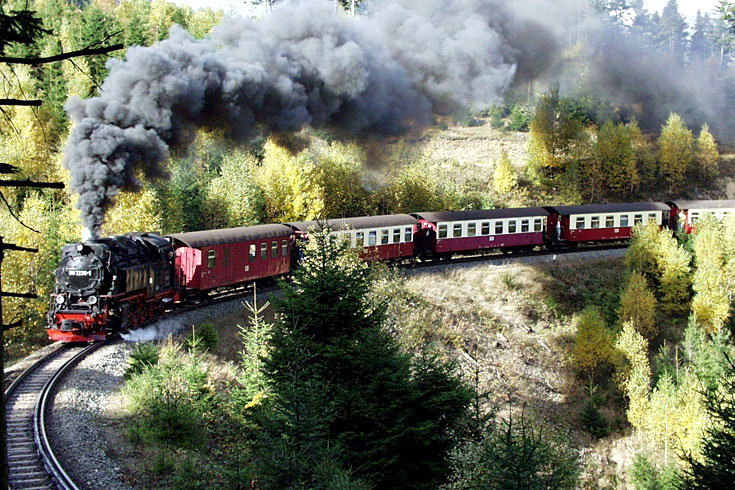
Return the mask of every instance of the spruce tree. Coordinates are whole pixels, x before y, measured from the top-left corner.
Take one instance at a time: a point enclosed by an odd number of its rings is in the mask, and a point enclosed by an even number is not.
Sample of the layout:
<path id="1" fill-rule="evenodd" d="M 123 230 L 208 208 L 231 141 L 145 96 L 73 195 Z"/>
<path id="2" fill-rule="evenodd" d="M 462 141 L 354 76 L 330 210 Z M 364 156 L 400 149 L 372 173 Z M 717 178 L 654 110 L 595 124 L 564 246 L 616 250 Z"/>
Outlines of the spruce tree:
<path id="1" fill-rule="evenodd" d="M 336 460 L 345 468 L 379 488 L 425 488 L 435 486 L 444 479 L 448 471 L 446 459 L 454 441 L 453 435 L 468 407 L 472 392 L 455 376 L 453 367 L 428 354 L 412 358 L 400 350 L 396 341 L 383 329 L 384 307 L 371 301 L 371 273 L 367 266 L 347 250 L 347 245 L 325 232 L 312 235 L 301 266 L 294 271 L 292 283 L 282 283 L 283 297 L 273 302 L 279 315 L 271 337 L 268 356 L 263 361 L 265 377 L 269 388 L 269 404 L 273 412 L 290 414 L 290 427 L 295 427 L 293 398 L 303 398 L 311 423 L 308 433 L 312 446 L 306 451 L 312 456 L 327 447 L 333 448 L 326 460 Z M 297 480 L 307 485 L 314 475 L 299 473 Z M 306 393 L 299 386 L 309 386 Z"/>

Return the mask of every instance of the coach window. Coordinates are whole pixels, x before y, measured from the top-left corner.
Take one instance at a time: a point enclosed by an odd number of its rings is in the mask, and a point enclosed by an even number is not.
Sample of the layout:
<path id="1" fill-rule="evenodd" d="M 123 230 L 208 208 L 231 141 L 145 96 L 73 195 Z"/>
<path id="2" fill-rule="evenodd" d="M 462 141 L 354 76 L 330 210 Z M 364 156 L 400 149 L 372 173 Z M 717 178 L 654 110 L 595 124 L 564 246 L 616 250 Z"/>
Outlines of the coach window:
<path id="1" fill-rule="evenodd" d="M 368 246 L 372 246 L 371 247 L 376 245 L 377 235 L 377 231 L 370 231 L 368 237 Z"/>
<path id="2" fill-rule="evenodd" d="M 598 216 L 592 216 L 591 219 L 590 228 L 594 229 L 599 228 L 600 224 L 600 217 Z"/>
<path id="3" fill-rule="evenodd" d="M 613 215 L 609 215 L 605 217 L 605 227 L 608 228 L 613 228 L 614 226 L 614 217 Z"/>
<path id="4" fill-rule="evenodd" d="M 401 229 L 399 228 L 394 228 L 393 231 L 393 244 L 400 243 L 401 235 Z"/>
<path id="5" fill-rule="evenodd" d="M 496 235 L 503 234 L 503 231 L 504 225 L 502 221 L 496 221 L 495 224 L 495 233 Z"/>
<path id="6" fill-rule="evenodd" d="M 285 257 L 286 256 L 288 255 L 288 241 L 286 240 L 282 240 L 281 245 L 281 255 Z"/>
<path id="7" fill-rule="evenodd" d="M 696 223 L 699 219 L 699 212 L 691 212 L 691 223 Z"/>
<path id="8" fill-rule="evenodd" d="M 620 227 L 628 227 L 629 225 L 629 217 L 626 213 L 626 215 L 621 215 L 620 218 Z"/>
<path id="9" fill-rule="evenodd" d="M 439 226 L 439 238 L 447 238 L 448 232 L 448 225 L 444 224 L 440 225 Z"/>
<path id="10" fill-rule="evenodd" d="M 249 250 L 249 260 L 252 262 L 256 260 L 257 258 L 257 253 L 256 246 L 255 244 L 251 244 Z"/>
<path id="11" fill-rule="evenodd" d="M 637 225 L 642 223 L 642 215 L 640 214 L 635 214 L 634 217 L 634 225 Z"/>
<path id="12" fill-rule="evenodd" d="M 577 217 L 575 223 L 575 228 L 578 229 L 584 229 L 585 227 L 585 218 L 583 217 Z"/>
<path id="13" fill-rule="evenodd" d="M 216 254 L 215 250 L 209 250 L 208 253 L 208 268 L 214 268 L 216 264 Z"/>
<path id="14" fill-rule="evenodd" d="M 364 233 L 362 232 L 357 232 L 356 235 L 356 240 L 355 247 L 360 247 L 360 248 L 364 246 Z"/>
<path id="15" fill-rule="evenodd" d="M 267 257 L 268 246 L 267 242 L 263 242 L 260 247 L 260 255 L 261 259 L 266 259 Z"/>
<path id="16" fill-rule="evenodd" d="M 453 227 L 453 236 L 454 238 L 461 237 L 462 235 L 462 229 L 463 225 L 460 223 L 458 224 L 454 224 Z"/>
<path id="17" fill-rule="evenodd" d="M 412 242 L 412 228 L 410 227 L 408 227 L 404 229 L 404 240 L 407 244 L 408 243 Z"/>
<path id="18" fill-rule="evenodd" d="M 383 230 L 381 230 L 381 245 L 385 245 L 389 243 L 389 230 L 385 229 Z"/>
<path id="19" fill-rule="evenodd" d="M 534 231 L 536 232 L 540 232 L 542 231 L 543 223 L 543 219 L 541 218 L 536 218 L 534 221 Z"/>
<path id="20" fill-rule="evenodd" d="M 657 222 L 657 217 L 656 213 L 649 213 L 648 218 L 648 222 L 658 223 Z"/>
<path id="21" fill-rule="evenodd" d="M 481 235 L 486 236 L 490 234 L 490 222 L 482 222 L 481 225 Z"/>
<path id="22" fill-rule="evenodd" d="M 277 241 L 273 241 L 271 244 L 271 257 L 273 258 L 278 257 L 278 243 Z"/>
<path id="23" fill-rule="evenodd" d="M 517 225 L 517 224 L 516 220 L 510 220 L 508 223 L 508 233 L 516 233 Z"/>
<path id="24" fill-rule="evenodd" d="M 530 231 L 530 220 L 526 219 L 522 220 L 521 221 L 521 231 L 522 233 L 526 233 Z"/>
<path id="25" fill-rule="evenodd" d="M 469 223 L 467 229 L 467 235 L 470 237 L 472 237 L 476 235 L 476 223 Z"/>

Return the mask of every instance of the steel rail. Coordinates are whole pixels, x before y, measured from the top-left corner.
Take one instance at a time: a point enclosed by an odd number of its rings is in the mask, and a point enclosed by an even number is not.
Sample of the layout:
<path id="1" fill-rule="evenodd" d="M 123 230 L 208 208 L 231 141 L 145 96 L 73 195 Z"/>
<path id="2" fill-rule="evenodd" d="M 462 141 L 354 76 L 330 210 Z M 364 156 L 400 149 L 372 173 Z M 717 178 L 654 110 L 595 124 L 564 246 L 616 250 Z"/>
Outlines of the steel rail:
<path id="1" fill-rule="evenodd" d="M 90 353 L 107 343 L 106 341 L 92 344 L 84 348 L 67 361 L 47 380 L 40 393 L 35 407 L 33 421 L 34 440 L 43 464 L 58 488 L 65 490 L 78 490 L 78 488 L 59 462 L 50 444 L 46 428 L 46 413 L 49 406 L 50 395 L 54 392 L 57 383 L 65 374 L 69 370 Z"/>

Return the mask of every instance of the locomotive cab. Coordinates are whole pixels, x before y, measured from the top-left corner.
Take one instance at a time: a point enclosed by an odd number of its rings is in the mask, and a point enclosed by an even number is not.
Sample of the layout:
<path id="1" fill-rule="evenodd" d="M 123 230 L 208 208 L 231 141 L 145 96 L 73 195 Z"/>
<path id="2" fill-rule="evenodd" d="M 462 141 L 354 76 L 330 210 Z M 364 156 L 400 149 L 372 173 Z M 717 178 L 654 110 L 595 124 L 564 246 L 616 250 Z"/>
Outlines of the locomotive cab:
<path id="1" fill-rule="evenodd" d="M 136 233 L 123 236 L 101 238 L 63 246 L 59 268 L 55 271 L 56 287 L 51 297 L 48 333 L 52 340 L 76 341 L 101 340 L 110 332 L 123 327 L 140 325 L 163 311 L 172 300 L 173 292 L 173 249 L 168 241 L 159 235 L 146 233 Z"/>

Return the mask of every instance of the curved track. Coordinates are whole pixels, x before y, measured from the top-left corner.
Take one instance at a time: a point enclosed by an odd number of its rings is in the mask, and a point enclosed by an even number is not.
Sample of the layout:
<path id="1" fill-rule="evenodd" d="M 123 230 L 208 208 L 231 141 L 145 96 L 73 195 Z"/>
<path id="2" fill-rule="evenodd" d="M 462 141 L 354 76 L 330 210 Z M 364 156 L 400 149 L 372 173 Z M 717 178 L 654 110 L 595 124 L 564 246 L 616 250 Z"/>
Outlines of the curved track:
<path id="1" fill-rule="evenodd" d="M 6 410 L 9 481 L 11 489 L 53 489 L 57 488 L 72 489 L 76 488 L 56 459 L 47 438 L 45 424 L 45 419 L 49 396 L 53 391 L 56 383 L 64 373 L 84 357 L 104 343 L 99 343 L 86 346 L 61 346 L 39 360 L 23 372 L 6 390 Z"/>

